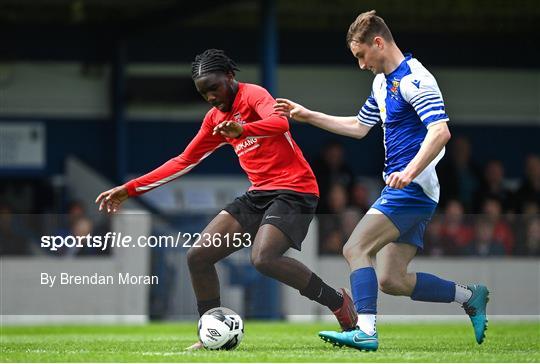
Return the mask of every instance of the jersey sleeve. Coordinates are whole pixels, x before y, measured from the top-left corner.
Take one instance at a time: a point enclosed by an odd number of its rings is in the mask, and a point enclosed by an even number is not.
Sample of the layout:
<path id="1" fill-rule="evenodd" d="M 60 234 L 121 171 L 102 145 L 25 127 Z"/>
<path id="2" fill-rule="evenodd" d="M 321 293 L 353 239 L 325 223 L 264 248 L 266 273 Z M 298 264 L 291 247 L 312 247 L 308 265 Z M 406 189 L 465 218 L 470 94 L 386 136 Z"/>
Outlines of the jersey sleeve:
<path id="1" fill-rule="evenodd" d="M 226 143 L 225 139 L 219 135 L 212 135 L 213 129 L 207 115 L 199 131 L 186 148 L 180 155 L 169 160 L 159 167 L 147 174 L 127 182 L 125 185 L 128 191 L 129 196 L 135 196 L 140 195 L 162 185 L 182 176 L 187 173 L 212 153 L 212 152 Z"/>
<path id="2" fill-rule="evenodd" d="M 422 122 L 426 127 L 432 124 L 442 122 L 448 122 L 449 118 L 445 111 L 445 107 L 442 95 L 436 82 L 434 77 L 431 75 L 420 77 L 413 75 L 408 75 L 402 79 L 400 86 L 401 93 L 403 97 L 415 110 Z"/>
<path id="3" fill-rule="evenodd" d="M 362 107 L 359 111 L 357 115 L 357 119 L 359 123 L 372 127 L 378 123 L 380 119 L 380 111 L 376 101 L 372 94 L 368 98 Z"/>
<path id="4" fill-rule="evenodd" d="M 275 111 L 273 106 L 276 102 L 266 89 L 256 86 L 252 86 L 247 90 L 247 102 L 256 112 L 259 116 L 260 120 L 249 123 L 243 125 L 243 130 L 242 137 L 259 137 L 281 135 L 289 130 L 289 126 L 288 119 Z"/>

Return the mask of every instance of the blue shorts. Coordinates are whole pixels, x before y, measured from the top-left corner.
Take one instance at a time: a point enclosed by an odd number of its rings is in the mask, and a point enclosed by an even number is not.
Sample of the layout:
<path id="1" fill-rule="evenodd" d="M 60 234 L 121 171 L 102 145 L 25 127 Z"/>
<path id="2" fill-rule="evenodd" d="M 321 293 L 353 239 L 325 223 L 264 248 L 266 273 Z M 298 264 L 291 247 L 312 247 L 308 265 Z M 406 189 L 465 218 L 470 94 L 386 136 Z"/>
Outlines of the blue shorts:
<path id="1" fill-rule="evenodd" d="M 390 219 L 398 229 L 400 233 L 397 242 L 412 244 L 417 247 L 423 249 L 423 238 L 425 229 L 433 214 L 438 204 L 426 196 L 419 184 L 413 183 L 402 189 L 397 189 L 386 186 L 382 191 L 381 195 L 371 207 L 377 209 Z"/>

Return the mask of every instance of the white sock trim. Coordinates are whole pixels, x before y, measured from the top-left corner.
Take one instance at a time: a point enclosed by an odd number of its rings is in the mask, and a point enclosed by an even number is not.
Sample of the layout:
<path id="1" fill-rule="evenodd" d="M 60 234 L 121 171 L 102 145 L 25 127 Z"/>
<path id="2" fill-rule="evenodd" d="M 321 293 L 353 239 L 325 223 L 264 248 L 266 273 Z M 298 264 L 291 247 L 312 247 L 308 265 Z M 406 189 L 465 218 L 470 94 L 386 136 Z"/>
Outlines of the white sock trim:
<path id="1" fill-rule="evenodd" d="M 375 334 L 376 332 L 376 315 L 374 314 L 358 314 L 358 319 L 357 324 L 362 331 L 370 336 Z"/>
<path id="2" fill-rule="evenodd" d="M 472 295 L 472 291 L 470 290 L 465 286 L 460 284 L 456 284 L 455 296 L 454 301 L 460 304 L 466 303 L 471 297 Z"/>

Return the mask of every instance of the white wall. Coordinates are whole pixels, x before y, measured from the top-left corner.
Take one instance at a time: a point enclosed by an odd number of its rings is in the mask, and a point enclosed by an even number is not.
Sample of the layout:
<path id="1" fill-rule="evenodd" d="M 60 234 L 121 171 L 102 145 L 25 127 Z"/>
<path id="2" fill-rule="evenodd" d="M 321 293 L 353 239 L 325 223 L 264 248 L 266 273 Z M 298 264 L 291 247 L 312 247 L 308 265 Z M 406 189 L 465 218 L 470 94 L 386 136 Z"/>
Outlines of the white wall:
<path id="1" fill-rule="evenodd" d="M 1 302 L 0 317 L 2 324 L 41 323 L 96 322 L 135 323 L 147 321 L 150 285 L 119 285 L 117 279 L 113 285 L 59 285 L 59 277 L 52 287 L 42 284 L 41 273 L 58 276 L 62 273 L 73 275 L 91 275 L 95 273 L 117 277 L 119 273 L 128 273 L 132 275 L 150 275 L 150 249 L 137 247 L 139 248 L 114 248 L 110 257 L 91 257 L 69 258 L 36 256 L 28 257 L 0 257 L 0 266 Z M 151 221 L 149 215 L 138 210 L 114 215 L 111 230 L 135 237 L 149 234 Z"/>
<path id="2" fill-rule="evenodd" d="M 39 63 L 21 62 L 14 63 L 0 63 L 0 116 L 28 116 L 45 117 L 50 116 L 83 118 L 102 118 L 109 114 L 109 92 L 108 88 L 109 70 L 107 66 L 97 66 L 91 69 L 84 68 L 82 64 L 57 62 L 43 62 Z"/>

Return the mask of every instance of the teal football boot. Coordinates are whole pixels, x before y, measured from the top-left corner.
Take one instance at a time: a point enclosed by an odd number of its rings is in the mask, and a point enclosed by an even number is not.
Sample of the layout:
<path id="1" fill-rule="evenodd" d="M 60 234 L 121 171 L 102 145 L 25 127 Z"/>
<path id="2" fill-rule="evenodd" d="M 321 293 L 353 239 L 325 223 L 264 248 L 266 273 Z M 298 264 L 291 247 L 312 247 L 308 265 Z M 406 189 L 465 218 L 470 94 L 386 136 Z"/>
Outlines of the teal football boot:
<path id="1" fill-rule="evenodd" d="M 340 332 L 332 331 L 323 331 L 319 332 L 319 337 L 326 342 L 332 343 L 335 346 L 341 347 L 344 346 L 350 347 L 362 351 L 376 351 L 378 348 L 378 338 L 377 333 L 371 336 L 361 331 L 358 327 L 353 330 Z"/>
<path id="2" fill-rule="evenodd" d="M 486 286 L 480 285 L 471 285 L 466 288 L 472 291 L 472 297 L 465 303 L 463 305 L 464 310 L 469 316 L 473 326 L 477 343 L 482 344 L 484 340 L 488 321 L 486 313 L 486 307 L 489 300 L 489 292 Z"/>

